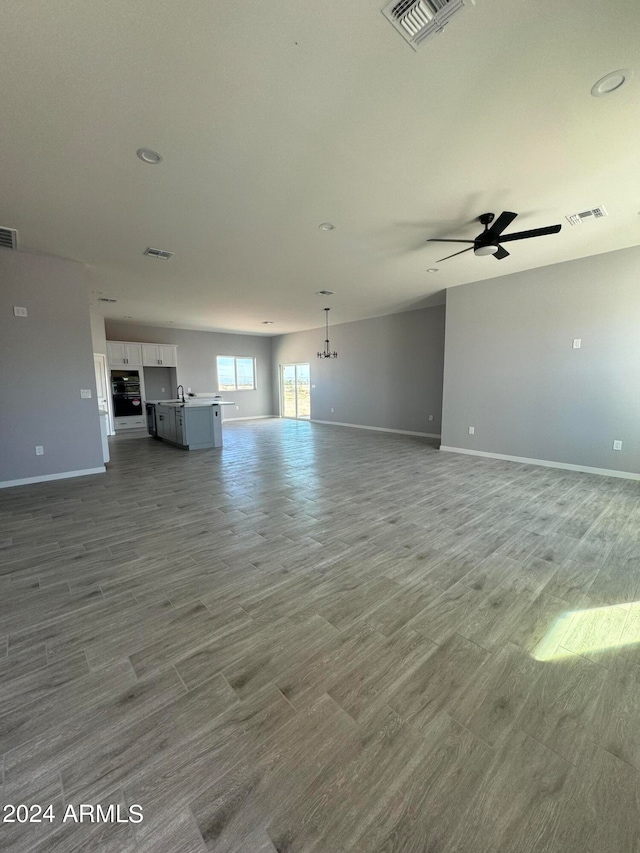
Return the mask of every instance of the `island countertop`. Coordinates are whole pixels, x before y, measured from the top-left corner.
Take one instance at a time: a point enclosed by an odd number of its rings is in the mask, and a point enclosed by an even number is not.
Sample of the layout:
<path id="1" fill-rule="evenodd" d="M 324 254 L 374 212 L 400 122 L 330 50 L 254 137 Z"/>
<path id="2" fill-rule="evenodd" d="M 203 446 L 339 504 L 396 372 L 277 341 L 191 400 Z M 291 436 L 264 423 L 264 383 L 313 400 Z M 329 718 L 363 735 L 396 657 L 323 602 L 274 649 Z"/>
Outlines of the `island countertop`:
<path id="1" fill-rule="evenodd" d="M 235 405 L 234 401 L 229 401 L 205 399 L 199 399 L 186 399 L 184 402 L 176 400 L 150 400 L 144 401 L 148 404 L 179 408 L 185 407 L 192 408 L 218 406 L 231 405 Z"/>

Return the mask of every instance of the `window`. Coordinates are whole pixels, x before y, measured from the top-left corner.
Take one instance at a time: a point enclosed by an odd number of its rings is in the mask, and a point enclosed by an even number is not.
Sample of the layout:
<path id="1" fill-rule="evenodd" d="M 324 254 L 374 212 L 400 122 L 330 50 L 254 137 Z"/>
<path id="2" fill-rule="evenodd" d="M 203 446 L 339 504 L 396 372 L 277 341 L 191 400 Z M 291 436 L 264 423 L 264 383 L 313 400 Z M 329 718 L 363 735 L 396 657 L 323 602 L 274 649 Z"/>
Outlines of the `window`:
<path id="1" fill-rule="evenodd" d="M 217 356 L 218 390 L 223 391 L 248 390 L 253 390 L 256 388 L 255 379 L 255 359 L 252 357 L 239 357 Z"/>

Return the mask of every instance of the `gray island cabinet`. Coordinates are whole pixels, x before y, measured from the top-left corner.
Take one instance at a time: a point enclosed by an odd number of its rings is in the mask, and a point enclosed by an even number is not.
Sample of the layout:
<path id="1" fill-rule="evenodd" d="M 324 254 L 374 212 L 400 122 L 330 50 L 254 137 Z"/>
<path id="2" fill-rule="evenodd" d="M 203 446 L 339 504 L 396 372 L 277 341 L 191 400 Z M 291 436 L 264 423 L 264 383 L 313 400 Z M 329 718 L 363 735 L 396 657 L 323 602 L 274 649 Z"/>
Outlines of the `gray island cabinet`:
<path id="1" fill-rule="evenodd" d="M 156 403 L 155 407 L 156 437 L 188 450 L 202 449 L 222 446 L 221 405 L 181 405 Z"/>

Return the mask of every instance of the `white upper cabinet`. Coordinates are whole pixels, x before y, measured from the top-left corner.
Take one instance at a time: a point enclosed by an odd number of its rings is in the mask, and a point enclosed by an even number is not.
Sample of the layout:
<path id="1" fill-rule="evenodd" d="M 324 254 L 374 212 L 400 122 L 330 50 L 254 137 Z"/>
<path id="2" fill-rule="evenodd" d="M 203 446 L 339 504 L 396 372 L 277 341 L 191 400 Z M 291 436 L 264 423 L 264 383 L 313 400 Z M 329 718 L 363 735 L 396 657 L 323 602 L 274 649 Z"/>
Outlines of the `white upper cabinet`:
<path id="1" fill-rule="evenodd" d="M 142 362 L 144 366 L 160 366 L 173 367 L 177 366 L 177 350 L 176 346 L 168 345 L 142 344 Z"/>
<path id="2" fill-rule="evenodd" d="M 128 342 L 107 342 L 108 362 L 111 367 L 126 366 L 154 366 L 177 367 L 177 346 L 173 345 L 149 344 L 144 344 Z"/>
<path id="3" fill-rule="evenodd" d="M 137 343 L 117 342 L 107 342 L 108 361 L 110 366 L 140 366 L 143 364 L 142 357 L 142 345 Z"/>

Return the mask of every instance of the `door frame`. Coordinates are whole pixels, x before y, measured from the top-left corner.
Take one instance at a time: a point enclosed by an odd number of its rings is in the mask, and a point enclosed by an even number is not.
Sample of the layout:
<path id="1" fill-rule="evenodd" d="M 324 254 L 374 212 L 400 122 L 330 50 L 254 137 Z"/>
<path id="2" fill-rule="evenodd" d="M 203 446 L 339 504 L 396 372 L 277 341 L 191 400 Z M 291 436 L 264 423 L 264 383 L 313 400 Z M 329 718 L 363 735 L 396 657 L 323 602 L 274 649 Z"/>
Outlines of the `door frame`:
<path id="1" fill-rule="evenodd" d="M 311 377 L 310 362 L 294 362 L 292 363 L 281 363 L 279 366 L 279 384 L 280 388 L 279 399 L 279 416 L 282 418 L 301 420 L 311 420 L 311 416 L 307 417 L 299 417 L 297 413 L 298 409 L 297 388 L 297 370 L 296 373 L 296 392 L 295 396 L 296 406 L 296 415 L 292 417 L 284 415 L 284 367 L 292 367 L 296 368 L 301 365 L 306 365 L 309 369 L 309 390 L 311 390 Z"/>
<path id="2" fill-rule="evenodd" d="M 113 406 L 110 377 L 108 370 L 106 355 L 101 353 L 94 353 L 94 364 L 96 371 L 101 371 L 106 391 L 106 396 L 108 416 L 108 435 L 115 435 L 114 420 Z M 96 377 L 96 394 L 98 386 L 97 375 Z"/>

